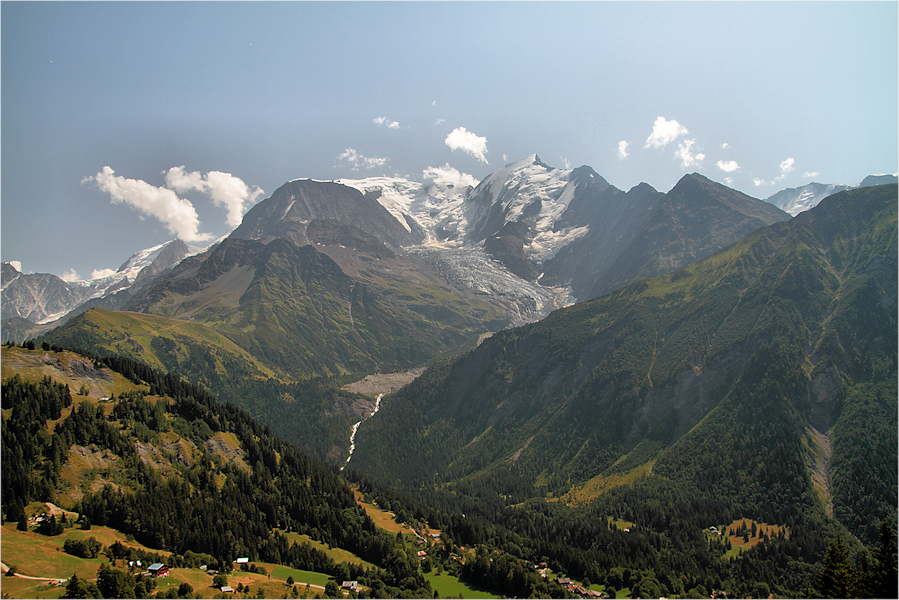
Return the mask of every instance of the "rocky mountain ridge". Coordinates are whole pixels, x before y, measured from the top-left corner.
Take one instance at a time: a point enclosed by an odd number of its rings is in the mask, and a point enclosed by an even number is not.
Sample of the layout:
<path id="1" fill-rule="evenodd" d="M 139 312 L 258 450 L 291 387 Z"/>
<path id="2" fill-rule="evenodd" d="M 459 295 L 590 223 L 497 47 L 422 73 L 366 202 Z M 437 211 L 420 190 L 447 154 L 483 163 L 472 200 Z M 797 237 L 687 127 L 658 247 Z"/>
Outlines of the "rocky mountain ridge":
<path id="1" fill-rule="evenodd" d="M 332 221 L 354 227 L 433 270 L 458 290 L 490 297 L 512 324 L 535 320 L 562 306 L 591 298 L 641 278 L 667 272 L 738 240 L 755 228 L 789 217 L 763 209 L 761 201 L 740 195 L 740 201 L 726 206 L 726 215 L 710 209 L 713 198 L 739 193 L 712 182 L 693 190 L 706 197 L 693 200 L 709 210 L 693 210 L 671 195 L 682 190 L 684 182 L 703 176 L 689 175 L 666 194 L 640 183 L 626 193 L 614 187 L 587 165 L 571 170 L 552 168 L 534 154 L 496 170 L 480 182 L 449 167 L 425 171 L 422 183 L 399 177 L 382 177 L 331 182 L 299 179 L 284 184 L 269 198 L 253 207 L 230 237 L 268 241 L 282 236 L 301 246 L 311 242 L 306 230 L 311 221 Z M 94 306 L 115 309 L 123 308 L 133 295 L 160 273 L 199 251 L 176 240 L 135 254 L 112 276 L 84 282 L 66 282 L 52 275 L 15 275 L 12 265 L 4 265 L 3 301 L 4 339 L 24 340 L 60 324 L 66 316 Z M 812 184 L 770 197 L 767 202 L 783 204 L 793 214 L 818 202 L 828 192 L 842 187 Z M 690 225 L 691 231 L 681 245 L 661 249 L 661 238 L 680 239 L 687 230 L 674 231 L 678 222 Z M 868 183 L 895 176 L 871 176 Z"/>
<path id="2" fill-rule="evenodd" d="M 10 263 L 2 263 L 2 312 L 4 327 L 3 340 L 23 340 L 53 328 L 69 317 L 93 306 L 102 306 L 108 308 L 120 308 L 133 293 L 151 282 L 161 274 L 187 257 L 197 253 L 201 250 L 177 239 L 132 254 L 114 273 L 89 280 L 66 281 L 52 274 L 22 274 Z"/>

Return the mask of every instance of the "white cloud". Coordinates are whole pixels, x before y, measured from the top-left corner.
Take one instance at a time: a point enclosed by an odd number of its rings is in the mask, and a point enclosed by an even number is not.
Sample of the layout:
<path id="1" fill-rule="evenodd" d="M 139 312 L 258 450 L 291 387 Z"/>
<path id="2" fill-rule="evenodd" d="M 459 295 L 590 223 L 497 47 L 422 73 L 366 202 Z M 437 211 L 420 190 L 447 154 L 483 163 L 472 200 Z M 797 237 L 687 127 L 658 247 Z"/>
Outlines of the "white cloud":
<path id="1" fill-rule="evenodd" d="M 369 169 L 386 165 L 389 159 L 385 157 L 367 157 L 357 153 L 353 148 L 348 148 L 338 156 L 338 160 L 344 161 L 353 171 L 357 171 L 361 168 Z"/>
<path id="2" fill-rule="evenodd" d="M 724 143 L 722 143 L 721 148 L 723 149 L 727 149 L 729 148 L 729 144 L 726 142 Z"/>
<path id="3" fill-rule="evenodd" d="M 8 261 L 11 266 L 17 270 L 17 271 L 22 272 L 22 270 L 21 261 L 13 260 L 12 261 Z"/>
<path id="4" fill-rule="evenodd" d="M 791 157 L 786 159 L 780 163 L 780 168 L 781 174 L 773 181 L 780 181 L 786 178 L 787 174 L 794 170 L 795 159 Z"/>
<path id="5" fill-rule="evenodd" d="M 443 118 L 438 118 L 435 123 L 437 125 L 441 124 L 441 123 L 445 122 L 445 119 Z"/>
<path id="6" fill-rule="evenodd" d="M 705 154 L 699 153 L 694 155 L 692 152 L 692 147 L 695 143 L 695 139 L 693 140 L 686 140 L 680 143 L 675 155 L 681 162 L 682 167 L 685 168 L 696 166 L 700 166 L 702 162 L 705 158 Z"/>
<path id="7" fill-rule="evenodd" d="M 114 275 L 117 271 L 113 269 L 108 268 L 102 269 L 94 270 L 91 275 L 91 280 L 102 279 Z"/>
<path id="8" fill-rule="evenodd" d="M 479 182 L 476 178 L 469 174 L 461 172 L 447 164 L 441 167 L 429 167 L 423 170 L 423 179 L 437 184 L 450 185 L 457 187 L 476 186 Z"/>
<path id="9" fill-rule="evenodd" d="M 390 121 L 386 116 L 376 117 L 378 118 L 373 119 L 373 123 L 380 126 L 385 126 L 392 129 L 398 129 L 400 125 L 397 121 Z"/>
<path id="10" fill-rule="evenodd" d="M 231 227 L 236 227 L 240 224 L 245 211 L 265 192 L 257 186 L 250 188 L 239 178 L 227 173 L 216 171 L 210 171 L 204 176 L 198 171 L 186 172 L 184 165 L 177 167 L 173 167 L 166 172 L 165 177 L 167 187 L 181 193 L 192 191 L 200 192 L 210 197 L 215 205 L 227 209 L 227 224 Z"/>
<path id="11" fill-rule="evenodd" d="M 73 283 L 79 281 L 81 278 L 74 269 L 70 269 L 59 277 L 64 281 L 68 283 Z"/>
<path id="12" fill-rule="evenodd" d="M 734 186 L 733 185 L 733 178 L 731 177 L 726 177 L 724 180 L 726 185 L 730 187 Z"/>
<path id="13" fill-rule="evenodd" d="M 735 171 L 740 168 L 736 161 L 727 161 L 719 160 L 716 165 L 723 171 L 730 173 Z"/>
<path id="14" fill-rule="evenodd" d="M 487 149 L 486 150 L 487 139 L 467 130 L 463 127 L 457 127 L 446 137 L 445 144 L 453 150 L 461 150 L 471 155 L 485 164 L 489 164 L 485 156 Z"/>
<path id="15" fill-rule="evenodd" d="M 763 185 L 767 185 L 767 183 L 763 180 L 759 178 L 755 177 L 753 179 L 754 186 L 758 187 Z"/>
<path id="16" fill-rule="evenodd" d="M 820 173 L 816 171 L 812 172 L 805 172 L 803 176 L 805 178 L 810 178 L 817 177 Z"/>
<path id="17" fill-rule="evenodd" d="M 436 106 L 437 101 L 435 100 L 433 101 L 432 102 L 432 106 Z"/>
<path id="18" fill-rule="evenodd" d="M 186 242 L 208 241 L 213 236 L 198 232 L 200 224 L 196 211 L 190 201 L 180 198 L 173 190 L 154 186 L 142 180 L 129 179 L 121 176 L 116 176 L 113 169 L 105 165 L 102 170 L 94 176 L 84 178 L 81 183 L 95 183 L 100 189 L 109 194 L 113 203 L 127 203 L 144 215 L 151 216 L 162 222 L 170 232 Z"/>
<path id="19" fill-rule="evenodd" d="M 663 117 L 659 116 L 654 123 L 652 133 L 647 139 L 644 147 L 662 148 L 680 136 L 688 134 L 688 130 L 675 120 L 667 120 Z"/>
<path id="20" fill-rule="evenodd" d="M 619 159 L 622 160 L 630 154 L 627 151 L 628 143 L 625 139 L 618 142 L 618 147 L 617 154 Z"/>
<path id="21" fill-rule="evenodd" d="M 564 169 L 570 169 L 571 165 L 570 160 L 564 157 L 560 157 L 560 160 Z"/>
<path id="22" fill-rule="evenodd" d="M 507 154 L 504 153 L 502 156 L 503 163 L 508 162 L 508 158 Z"/>

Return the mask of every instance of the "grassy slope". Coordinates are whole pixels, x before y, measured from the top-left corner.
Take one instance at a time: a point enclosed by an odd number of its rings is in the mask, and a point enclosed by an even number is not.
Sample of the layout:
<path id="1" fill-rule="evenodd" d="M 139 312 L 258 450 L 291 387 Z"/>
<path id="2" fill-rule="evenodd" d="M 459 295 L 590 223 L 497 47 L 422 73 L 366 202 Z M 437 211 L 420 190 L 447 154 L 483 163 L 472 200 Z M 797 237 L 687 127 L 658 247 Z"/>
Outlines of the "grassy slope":
<path id="1" fill-rule="evenodd" d="M 92 349 L 103 349 L 111 353 L 140 360 L 155 368 L 175 372 L 183 371 L 188 373 L 201 367 L 224 375 L 231 369 L 239 369 L 248 376 L 274 376 L 273 371 L 262 364 L 246 351 L 227 338 L 208 327 L 194 322 L 140 313 L 117 311 L 94 308 L 75 318 L 68 324 L 50 333 L 45 339 L 65 347 Z"/>

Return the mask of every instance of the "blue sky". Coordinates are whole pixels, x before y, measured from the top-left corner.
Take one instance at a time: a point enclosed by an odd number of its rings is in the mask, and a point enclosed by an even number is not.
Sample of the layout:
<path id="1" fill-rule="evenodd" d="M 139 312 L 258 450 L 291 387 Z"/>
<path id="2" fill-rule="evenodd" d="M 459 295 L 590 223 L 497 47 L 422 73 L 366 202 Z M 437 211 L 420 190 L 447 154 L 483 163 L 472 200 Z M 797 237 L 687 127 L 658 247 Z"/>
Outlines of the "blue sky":
<path id="1" fill-rule="evenodd" d="M 552 167 L 588 165 L 624 191 L 643 181 L 666 192 L 686 173 L 695 171 L 761 199 L 811 181 L 854 184 L 869 174 L 899 171 L 899 76 L 896 2 L 622 2 L 438 2 L 349 3 L 5 2 L 0 5 L 2 102 L 2 261 L 19 261 L 23 270 L 90 277 L 93 271 L 118 267 L 130 253 L 176 237 L 216 238 L 227 233 L 240 213 L 290 179 L 402 175 L 420 181 L 424 168 L 449 166 L 480 179 L 499 167 L 535 152 Z"/>

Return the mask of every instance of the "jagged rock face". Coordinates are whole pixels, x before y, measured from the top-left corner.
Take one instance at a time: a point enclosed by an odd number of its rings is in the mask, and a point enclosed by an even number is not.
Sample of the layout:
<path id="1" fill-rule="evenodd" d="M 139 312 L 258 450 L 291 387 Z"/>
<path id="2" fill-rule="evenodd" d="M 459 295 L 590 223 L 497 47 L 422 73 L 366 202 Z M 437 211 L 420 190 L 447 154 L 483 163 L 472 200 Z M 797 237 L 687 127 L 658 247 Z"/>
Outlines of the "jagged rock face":
<path id="1" fill-rule="evenodd" d="M 52 274 L 22 274 L 8 263 L 3 263 L 2 303 L 3 319 L 18 317 L 34 323 L 42 323 L 59 317 L 91 296 L 94 291 L 86 287 L 72 285 Z"/>
<path id="2" fill-rule="evenodd" d="M 2 303 L 4 321 L 17 316 L 33 324 L 50 327 L 56 321 L 94 306 L 120 308 L 131 292 L 152 281 L 159 275 L 195 250 L 179 239 L 162 245 L 133 254 L 113 275 L 100 279 L 86 281 L 68 282 L 50 274 L 22 274 L 8 263 L 3 263 Z M 23 331 L 21 321 L 16 327 L 17 337 L 8 339 L 24 339 L 22 332 L 27 337 L 27 327 Z M 34 333 L 41 331 L 45 328 L 35 328 Z"/>
<path id="3" fill-rule="evenodd" d="M 563 248 L 552 258 L 546 262 L 540 283 L 544 285 L 571 285 L 573 295 L 579 299 L 588 299 L 599 281 L 604 281 L 613 266 L 627 250 L 641 226 L 646 222 L 650 213 L 665 196 L 645 183 L 640 185 L 625 193 L 611 186 L 577 197 L 584 198 L 583 205 L 590 207 L 592 222 L 588 233 Z"/>
<path id="4" fill-rule="evenodd" d="M 239 227 L 231 234 L 231 238 L 267 241 L 277 238 L 286 238 L 301 246 L 310 243 L 305 229 L 313 219 L 335 221 L 355 227 L 378 238 L 384 243 L 395 248 L 417 244 L 424 240 L 424 235 L 419 228 L 411 230 L 403 225 L 370 195 L 364 195 L 357 190 L 337 183 L 308 180 L 294 180 L 282 186 L 268 199 L 261 202 L 248 211 Z"/>
<path id="5" fill-rule="evenodd" d="M 656 201 L 646 215 L 646 219 L 634 233 L 630 242 L 603 276 L 598 278 L 589 296 L 593 298 L 617 289 L 638 280 L 670 272 L 707 256 L 739 240 L 759 228 L 789 219 L 789 215 L 770 204 L 733 190 L 694 173 L 683 177 L 673 189 Z"/>
<path id="6" fill-rule="evenodd" d="M 849 189 L 849 185 L 811 183 L 797 188 L 790 188 L 780 191 L 765 200 L 790 214 L 794 216 L 817 205 L 823 199 L 838 192 Z"/>

